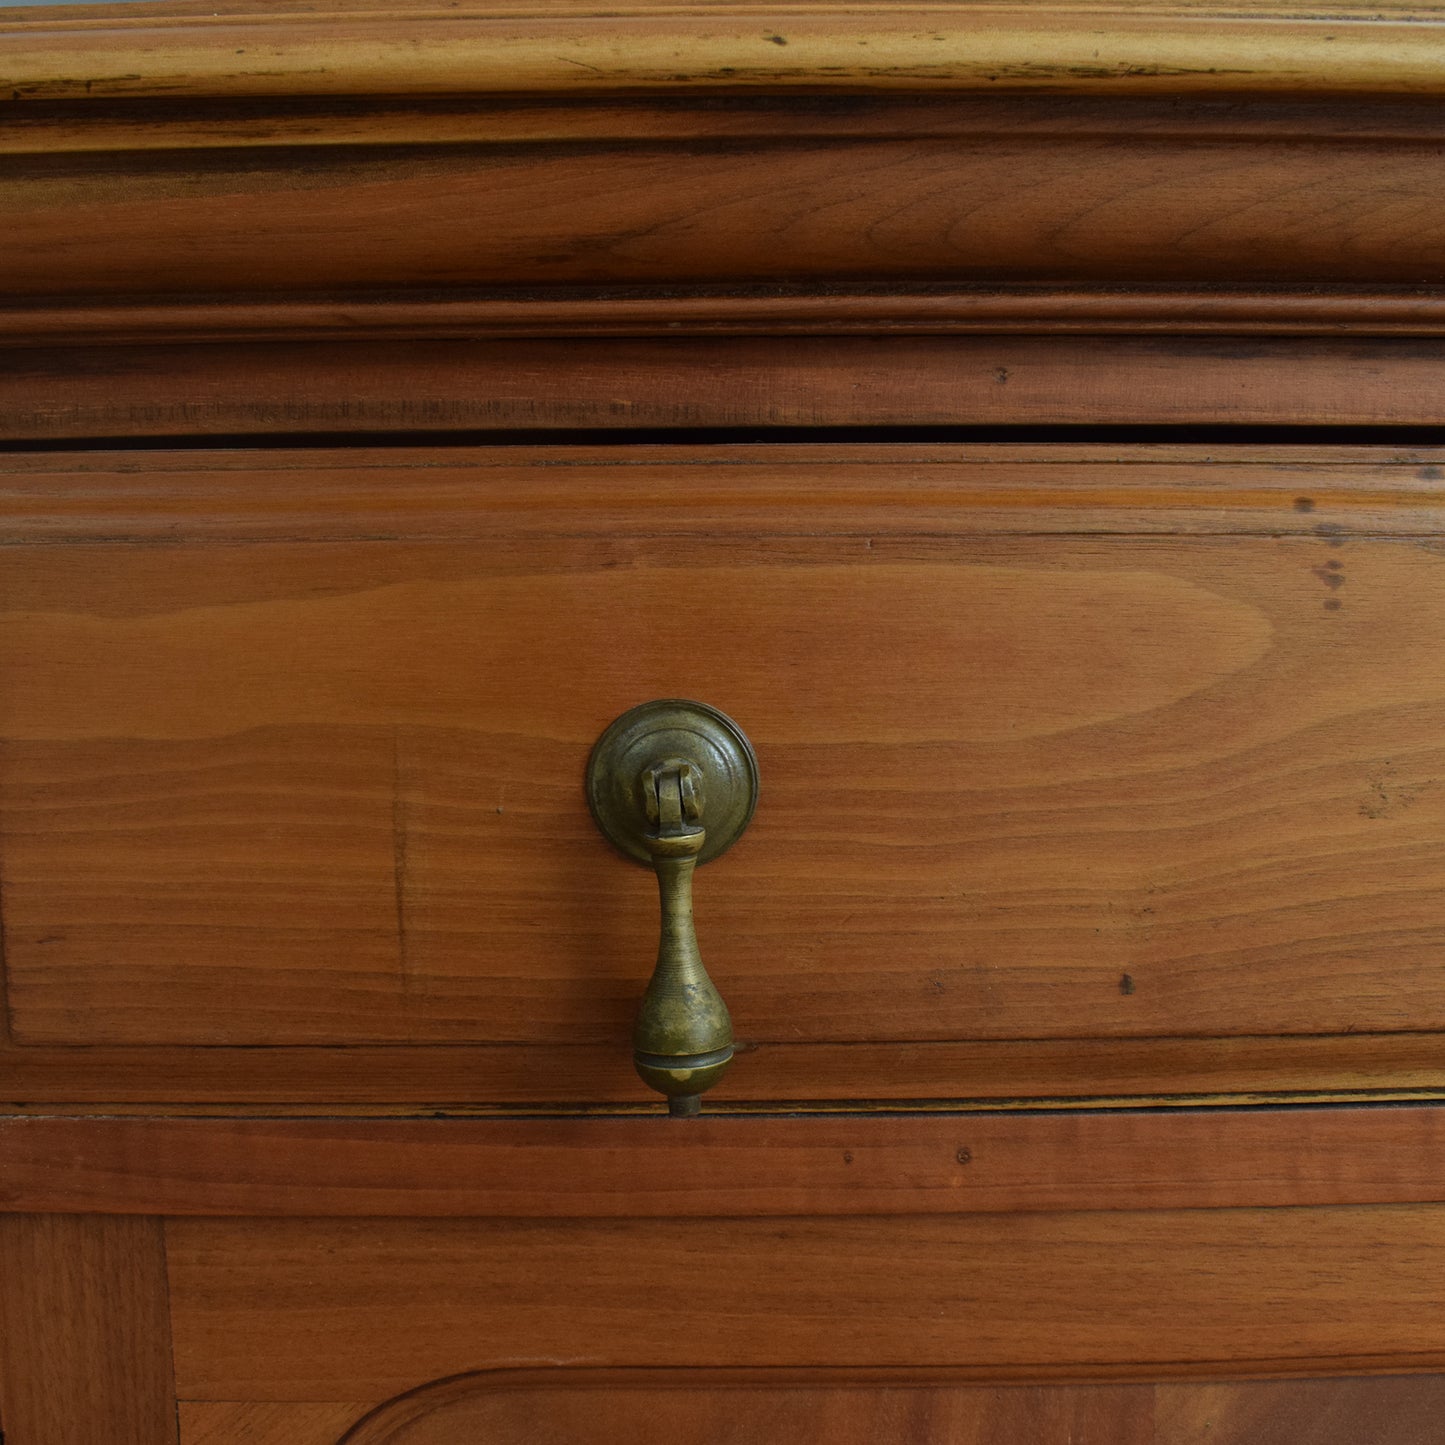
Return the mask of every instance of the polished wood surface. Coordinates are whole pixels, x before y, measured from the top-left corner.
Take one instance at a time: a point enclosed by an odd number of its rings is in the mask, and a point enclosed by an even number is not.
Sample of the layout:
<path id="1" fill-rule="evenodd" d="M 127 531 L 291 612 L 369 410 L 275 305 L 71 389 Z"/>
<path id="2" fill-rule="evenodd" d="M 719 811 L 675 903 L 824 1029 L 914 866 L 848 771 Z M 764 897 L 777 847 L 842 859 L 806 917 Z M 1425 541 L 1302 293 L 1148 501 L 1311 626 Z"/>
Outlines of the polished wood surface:
<path id="1" fill-rule="evenodd" d="M 1155 1445 L 1295 1445 L 1304 1440 L 1316 1445 L 1433 1445 L 1440 1437 L 1441 1420 L 1445 1417 L 1445 1377 L 1430 1377 L 1175 1385 L 1155 1389 Z"/>
<path id="2" fill-rule="evenodd" d="M 443 1121 L 8 1120 L 0 1123 L 0 1207 L 7 1210 L 257 1216 L 682 1217 L 969 1213 L 1445 1202 L 1445 1114 L 1433 1107 L 1175 1111 L 1166 1113 L 739 1118 Z"/>
<path id="3" fill-rule="evenodd" d="M 575 3 L 477 4 L 458 14 L 362 4 L 323 10 L 297 5 L 200 7 L 184 3 L 135 5 L 133 15 L 79 5 L 37 18 L 32 10 L 4 14 L 8 66 L 0 76 L 5 91 L 24 100 L 63 96 L 232 95 L 411 91 L 418 93 L 723 89 L 771 84 L 817 89 L 1079 89 L 1133 92 L 1249 91 L 1439 92 L 1441 44 L 1436 12 L 1427 4 L 1372 5 L 1367 12 L 1345 0 L 1299 3 L 1069 4 L 829 5 L 796 1 L 763 14 L 744 4 L 632 4 L 611 8 Z"/>
<path id="4" fill-rule="evenodd" d="M 611 718 L 646 696 L 697 695 L 737 715 L 762 757 L 764 801 L 746 844 L 700 876 L 700 927 L 742 1039 L 769 1045 L 1429 1032 L 1445 1024 L 1433 919 L 1445 881 L 1439 728 L 1445 569 L 1427 536 L 1439 525 L 1435 455 L 1039 453 L 975 450 L 546 452 L 281 453 L 266 461 L 196 455 L 26 459 L 8 473 L 9 547 L 3 657 L 5 960 L 12 1037 L 19 1045 L 533 1045 L 531 1100 L 555 1100 L 549 1048 L 622 1043 L 655 937 L 649 876 L 612 856 L 588 819 L 578 782 L 590 744 Z M 847 1098 L 891 1092 L 855 1069 Z"/>
<path id="5" fill-rule="evenodd" d="M 2 663 L 18 681 L 6 697 L 6 967 L 12 1028 L 21 1043 L 593 1042 L 625 1033 L 654 926 L 646 872 L 616 863 L 595 837 L 576 783 L 592 739 L 632 701 L 675 693 L 717 700 L 742 719 L 764 759 L 770 794 L 748 844 L 704 875 L 699 903 L 743 1038 L 822 1040 L 1424 1030 L 1445 1023 L 1428 908 L 1441 883 L 1434 715 L 1443 570 L 1433 554 L 1365 540 L 1138 542 L 889 542 L 786 541 L 737 550 L 699 541 L 387 545 L 32 549 L 10 559 Z M 927 854 L 900 852 L 923 810 L 949 830 Z M 1321 756 L 1307 771 L 1291 761 L 1303 733 Z M 1230 846 L 1242 827 L 1259 831 L 1247 857 Z"/>
<path id="6" fill-rule="evenodd" d="M 1152 1379 L 1181 1374 L 1232 1376 L 1437 1371 L 1445 1360 L 1441 1249 L 1445 1206 L 1153 1211 L 846 1219 L 546 1220 L 173 1220 L 167 1228 L 178 1383 L 182 1399 L 322 1401 L 386 1397 L 446 1376 L 489 1368 L 557 1366 L 832 1366 L 863 1385 L 881 1368 L 945 1370 L 949 1382 Z"/>
<path id="7" fill-rule="evenodd" d="M 582 362 L 565 347 L 477 348 L 478 338 L 860 334 L 1164 332 L 1156 368 L 1199 367 L 1203 391 L 1139 377 L 1143 354 L 1121 349 L 1106 393 L 1052 359 L 1055 419 L 1207 420 L 1299 419 L 1312 395 L 1317 420 L 1427 420 L 1429 399 L 1411 393 L 1412 353 L 1395 356 L 1388 380 L 1348 349 L 1315 357 L 1306 378 L 1234 346 L 1181 352 L 1181 333 L 1441 336 L 1433 158 L 1443 136 L 1438 110 L 1376 66 L 1369 96 L 1342 101 L 1323 80 L 1241 103 L 1247 63 L 1203 77 L 1195 94 L 1176 65 L 1162 95 L 1137 65 L 1115 95 L 1107 61 L 1075 68 L 1046 94 L 1009 93 L 1011 73 L 1032 87 L 1049 63 L 993 72 L 985 83 L 937 94 L 923 66 L 894 72 L 881 52 L 867 62 L 907 93 L 810 94 L 804 39 L 781 46 L 746 17 L 747 45 L 783 68 L 764 92 L 743 86 L 744 67 L 720 66 L 726 97 L 689 83 L 662 97 L 614 72 L 598 91 L 564 94 L 608 71 L 559 54 L 546 20 L 433 17 L 442 30 L 475 31 L 475 48 L 448 37 L 439 53 L 466 68 L 469 98 L 434 93 L 414 69 L 330 98 L 313 65 L 303 94 L 196 96 L 182 75 L 168 74 L 164 101 L 108 94 L 118 35 L 148 33 L 152 62 L 183 65 L 188 27 L 213 62 L 238 63 L 219 16 L 161 22 L 130 5 L 87 20 L 26 11 L 0 28 L 12 57 L 51 36 L 73 66 L 92 42 L 105 48 L 107 70 L 68 99 L 68 81 L 39 82 L 44 98 L 7 103 L 4 198 L 5 346 L 43 349 L 3 358 L 2 434 L 111 436 L 208 430 L 724 423 L 730 414 L 758 424 L 959 421 L 1008 411 L 987 386 L 964 408 L 949 375 L 973 366 L 977 350 L 861 349 L 831 371 L 938 373 L 919 396 L 914 374 L 890 390 L 882 377 L 824 410 L 826 348 L 732 350 L 734 376 L 675 379 L 676 345 Z M 565 70 L 565 84 L 527 96 L 505 93 L 526 71 L 487 50 L 498 25 L 533 23 L 544 63 Z M 1391 32 L 1445 54 L 1439 17 L 1387 23 L 1313 17 L 1298 24 L 1330 27 L 1321 49 L 1345 61 L 1352 39 Z M 907 31 L 915 43 L 972 61 L 987 38 L 1036 23 L 1001 11 L 957 11 L 979 34 L 951 38 L 941 9 L 934 33 Z M 1295 20 L 1162 16 L 1208 36 L 1256 26 L 1287 52 Z M 158 342 L 294 343 L 278 352 L 154 352 Z M 406 25 L 405 55 L 419 57 L 428 21 L 355 14 L 351 26 Z M 1108 44 L 1100 12 L 1069 12 L 1096 58 Z M 616 50 L 615 26 L 658 24 L 614 15 L 591 22 L 600 43 Z M 252 17 L 297 39 L 316 16 Z M 398 354 L 323 344 L 381 337 L 408 345 Z M 287 40 L 268 56 L 265 85 L 283 87 Z M 1245 362 L 1254 376 L 1231 387 L 1219 359 Z M 726 7 L 683 19 L 715 33 Z M 761 363 L 772 377 L 766 398 L 745 383 Z M 1028 365 L 994 349 L 989 372 Z M 668 54 L 673 71 L 696 51 L 679 41 Z M 327 33 L 344 50 L 349 22 L 335 19 Z M 1330 380 L 1351 363 L 1359 393 Z M 837 33 L 847 12 L 808 22 Z M 145 87 L 142 66 L 119 87 Z"/>
<path id="8" fill-rule="evenodd" d="M 351 1427 L 369 1413 L 369 1406 L 351 1403 L 286 1403 L 182 1402 L 179 1406 L 180 1445 L 337 1445 Z"/>
<path id="9" fill-rule="evenodd" d="M 1348 287 L 1171 289 L 1156 287 L 1125 292 L 1033 286 L 970 289 L 896 287 L 818 294 L 785 287 L 639 288 L 617 293 L 557 288 L 551 295 L 519 297 L 507 291 L 456 298 L 368 299 L 342 312 L 324 301 L 89 303 L 0 305 L 8 365 L 36 368 L 85 344 L 151 347 L 220 341 L 240 343 L 292 341 L 312 356 L 314 342 L 435 339 L 663 337 L 685 328 L 690 337 L 909 336 L 1168 336 L 1177 342 L 1168 354 L 1179 360 L 1190 354 L 1178 338 L 1204 336 L 1375 337 L 1438 337 L 1445 325 L 1445 299 L 1418 287 L 1370 291 Z M 1320 381 L 1322 361 L 1350 353 L 1316 346 L 1291 349 Z M 944 352 L 935 346 L 898 354 L 970 356 L 966 347 Z M 59 343 L 66 349 L 37 358 L 36 351 Z M 1248 359 L 1265 360 L 1278 349 L 1265 348 Z M 695 345 L 690 352 L 671 347 L 671 356 L 701 354 Z M 1132 354 L 1119 346 L 1121 365 Z M 271 350 L 278 364 L 289 353 Z M 227 356 L 212 358 L 224 369 Z"/>
<path id="10" fill-rule="evenodd" d="M 533 1442 L 540 1430 L 564 1426 L 567 1440 L 612 1442 L 635 1430 L 637 1411 L 654 1411 L 661 1397 L 691 1405 L 686 1420 L 677 1422 L 667 1437 L 679 1445 L 736 1445 L 740 1438 L 752 1445 L 777 1440 L 773 1421 L 787 1419 L 789 1439 L 867 1445 L 882 1440 L 934 1445 L 1102 1445 L 1360 1445 L 1436 1445 L 1445 1379 L 1434 1376 L 1119 1386 L 892 1386 L 862 1387 L 820 1383 L 807 1372 L 754 1372 L 730 1387 L 715 1383 L 724 1372 L 642 1372 L 575 1372 L 572 1384 L 560 1372 L 540 1370 L 526 1376 L 472 1376 L 430 1387 L 375 1410 L 355 1404 L 181 1402 L 181 1445 L 336 1445 L 341 1435 L 345 1445 L 472 1445 L 476 1440 Z M 740 1401 L 746 1409 L 774 1409 L 750 1435 L 738 1435 Z M 707 1389 L 687 1388 L 700 1375 L 712 1382 Z"/>
<path id="11" fill-rule="evenodd" d="M 728 1080 L 727 1109 L 746 1113 L 913 1109 L 919 1111 L 996 1110 L 1302 1102 L 1419 1102 L 1445 1099 L 1445 1073 L 1436 1036 L 1426 1033 L 1245 1038 L 969 1041 L 954 1043 L 743 1043 L 747 1066 Z M 548 1100 L 538 1103 L 534 1061 L 528 1051 L 507 1045 L 254 1047 L 198 1046 L 19 1046 L 0 1043 L 0 1095 L 12 1115 L 70 1115 L 207 1114 L 236 1110 L 292 1115 L 408 1116 L 652 1114 L 658 1103 L 637 1086 L 628 1050 L 613 1043 L 548 1047 Z M 867 1079 L 869 1097 L 858 1097 L 858 1079 Z"/>
<path id="12" fill-rule="evenodd" d="M 140 1217 L 5 1215 L 0 1221 L 0 1402 L 7 1445 L 173 1445 L 177 1438 L 164 1251 L 160 1220 Z"/>
<path id="13" fill-rule="evenodd" d="M 775 284 L 848 293 L 902 286 L 1180 288 L 1341 285 L 1353 289 L 1428 285 L 1436 277 L 1444 224 L 1423 208 L 1437 179 L 1433 157 L 1444 133 L 1437 106 L 1399 100 L 1353 110 L 1312 98 L 1242 109 L 1235 100 L 861 99 L 831 103 L 769 96 L 717 104 L 633 101 L 523 109 L 499 101 L 496 120 L 474 111 L 448 135 L 447 118 L 383 107 L 369 130 L 349 106 L 339 120 L 315 107 L 289 146 L 263 109 L 236 118 L 225 147 L 207 143 L 221 119 L 202 109 L 194 145 L 183 117 L 164 130 L 165 148 L 133 141 L 115 104 L 56 108 L 54 130 L 24 108 L 5 171 L 7 223 L 0 247 L 10 305 L 30 297 L 54 331 L 61 298 L 84 309 L 106 299 L 283 303 L 321 297 L 336 318 L 342 296 L 396 305 L 398 291 L 463 300 L 477 287 L 641 287 Z M 754 314 L 766 325 L 765 293 L 754 292 Z M 280 123 L 297 127 L 291 101 Z"/>
<path id="14" fill-rule="evenodd" d="M 1070 1445 L 1434 1445 L 1444 1356 L 1440 907 L 1445 898 L 1444 456 L 1398 429 L 1440 423 L 1444 16 L 1438 6 L 1260 3 L 863 6 L 531 0 L 422 12 L 390 0 L 162 3 L 0 13 L 0 271 L 0 671 L 0 1203 L 0 1409 L 6 1445 L 431 1445 L 638 1438 Z M 747 844 L 701 877 L 702 944 L 737 1020 L 741 1056 L 711 1118 L 660 1119 L 629 1070 L 628 1026 L 656 939 L 650 879 L 606 850 L 581 806 L 581 763 L 603 725 L 644 698 L 685 694 L 735 712 L 761 753 L 764 803 Z M 1170 445 L 914 446 L 646 446 L 638 429 L 1120 426 L 1172 426 Z M 1223 426 L 1396 427 L 1367 448 L 1220 446 Z M 613 448 L 474 444 L 607 428 Z"/>
<path id="15" fill-rule="evenodd" d="M 1033 1445 L 1154 1445 L 1150 1389 L 1137 1387 L 952 1388 L 881 1384 L 862 1389 L 845 1383 L 822 1384 L 774 1370 L 756 1375 L 749 1386 L 717 1383 L 727 1372 L 637 1372 L 632 1376 L 601 1377 L 591 1388 L 561 1382 L 529 1388 L 520 1380 L 501 1385 L 484 1377 L 443 1384 L 381 1409 L 345 1436 L 345 1445 L 461 1445 L 472 1440 L 521 1445 L 545 1430 L 570 1445 L 611 1445 L 629 1438 L 662 1438 L 680 1445 L 789 1441 L 802 1445 L 865 1445 L 869 1442 L 914 1442 L 919 1445 L 996 1445 L 1027 1439 Z"/>
<path id="16" fill-rule="evenodd" d="M 1098 443 L 756 442 L 702 445 L 683 440 L 666 444 L 364 446 L 18 451 L 0 457 L 0 543 L 358 543 L 388 541 L 504 543 L 512 537 L 571 539 L 583 534 L 747 540 L 806 537 L 1037 535 L 1285 537 L 1343 544 L 1351 536 L 1433 539 L 1445 518 L 1445 447 L 1407 443 L 1398 446 Z"/>
<path id="17" fill-rule="evenodd" d="M 823 337 L 746 338 L 415 341 L 41 348 L 0 351 L 0 436 L 6 440 L 188 437 L 235 434 L 265 439 L 364 431 L 439 434 L 487 430 L 855 426 L 1030 425 L 1132 423 L 1202 426 L 1219 424 L 1432 425 L 1438 420 L 1439 377 L 1445 345 L 1430 337 L 1322 340 L 1125 337 Z"/>

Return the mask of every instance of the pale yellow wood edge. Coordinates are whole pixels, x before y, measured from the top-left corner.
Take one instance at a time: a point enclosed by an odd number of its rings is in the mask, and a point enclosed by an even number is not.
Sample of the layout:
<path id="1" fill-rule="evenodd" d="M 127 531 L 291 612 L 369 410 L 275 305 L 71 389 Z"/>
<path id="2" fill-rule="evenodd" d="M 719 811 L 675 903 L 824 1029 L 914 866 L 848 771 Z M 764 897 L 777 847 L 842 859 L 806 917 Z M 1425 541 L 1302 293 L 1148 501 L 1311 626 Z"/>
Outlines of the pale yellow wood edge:
<path id="1" fill-rule="evenodd" d="M 972 90 L 1131 93 L 1234 91 L 1445 93 L 1445 11 L 1410 18 L 1077 8 L 865 9 L 833 13 L 719 9 L 715 13 L 540 17 L 379 12 L 210 16 L 116 13 L 128 7 L 108 6 L 36 20 L 34 10 L 0 10 L 0 94 L 16 100 L 142 96 L 521 94 L 752 88 L 914 91 Z"/>

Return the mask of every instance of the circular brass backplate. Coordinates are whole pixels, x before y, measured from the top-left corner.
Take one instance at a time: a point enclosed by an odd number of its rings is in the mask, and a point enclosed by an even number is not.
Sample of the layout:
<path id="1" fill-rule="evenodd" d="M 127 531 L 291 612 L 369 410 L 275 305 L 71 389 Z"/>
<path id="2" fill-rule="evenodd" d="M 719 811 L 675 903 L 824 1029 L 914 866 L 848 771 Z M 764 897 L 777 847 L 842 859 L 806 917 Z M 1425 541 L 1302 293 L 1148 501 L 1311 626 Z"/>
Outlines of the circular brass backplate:
<path id="1" fill-rule="evenodd" d="M 653 859 L 642 841 L 648 825 L 639 784 L 645 769 L 670 758 L 688 759 L 702 775 L 704 845 L 698 856 L 699 863 L 708 862 L 730 847 L 747 828 L 758 797 L 758 766 L 751 746 L 738 724 L 718 710 L 703 703 L 666 698 L 637 706 L 616 719 L 600 737 L 589 759 L 586 782 L 589 807 L 600 830 L 620 850 L 637 861 L 650 864 Z"/>

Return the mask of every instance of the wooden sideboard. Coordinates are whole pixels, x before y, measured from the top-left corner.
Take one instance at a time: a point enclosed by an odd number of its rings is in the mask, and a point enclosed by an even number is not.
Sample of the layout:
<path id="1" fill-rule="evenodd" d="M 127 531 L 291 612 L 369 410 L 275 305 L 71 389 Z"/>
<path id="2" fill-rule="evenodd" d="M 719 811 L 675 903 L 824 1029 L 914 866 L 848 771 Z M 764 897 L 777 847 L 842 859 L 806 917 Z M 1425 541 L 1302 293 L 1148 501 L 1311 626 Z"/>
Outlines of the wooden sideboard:
<path id="1" fill-rule="evenodd" d="M 741 5 L 305 5 L 139 3 L 0 11 L 0 678 L 0 1415 L 4 1445 L 615 1445 L 657 1435 L 678 1444 L 1427 1445 L 1445 1432 L 1445 432 L 1445 12 L 1401 4 Z M 763 781 L 747 836 L 697 875 L 697 933 L 732 1016 L 737 1056 L 696 1119 L 673 1120 L 633 1073 L 630 1029 L 658 941 L 656 887 L 594 827 L 582 781 L 593 742 L 627 708 L 679 696 L 723 708 L 750 737 Z"/>

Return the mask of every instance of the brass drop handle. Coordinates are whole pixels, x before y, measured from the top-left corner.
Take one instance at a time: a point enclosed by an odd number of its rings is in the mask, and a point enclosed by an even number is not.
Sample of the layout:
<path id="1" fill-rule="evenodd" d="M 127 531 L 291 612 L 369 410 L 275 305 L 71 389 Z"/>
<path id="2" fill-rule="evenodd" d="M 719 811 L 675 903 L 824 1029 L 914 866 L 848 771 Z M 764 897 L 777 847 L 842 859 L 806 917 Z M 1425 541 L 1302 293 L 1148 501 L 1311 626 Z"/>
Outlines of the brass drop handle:
<path id="1" fill-rule="evenodd" d="M 667 1096 L 671 1115 L 685 1117 L 699 1113 L 701 1094 L 720 1079 L 733 1057 L 733 1037 L 728 1009 L 702 963 L 693 920 L 692 881 L 696 866 L 718 855 L 741 835 L 751 818 L 758 792 L 757 763 L 745 735 L 729 717 L 706 705 L 676 700 L 662 700 L 636 707 L 615 721 L 599 739 L 588 766 L 587 799 L 600 829 L 623 852 L 654 867 L 659 883 L 661 926 L 657 960 L 641 1004 L 634 1031 L 634 1064 L 648 1086 Z"/>

